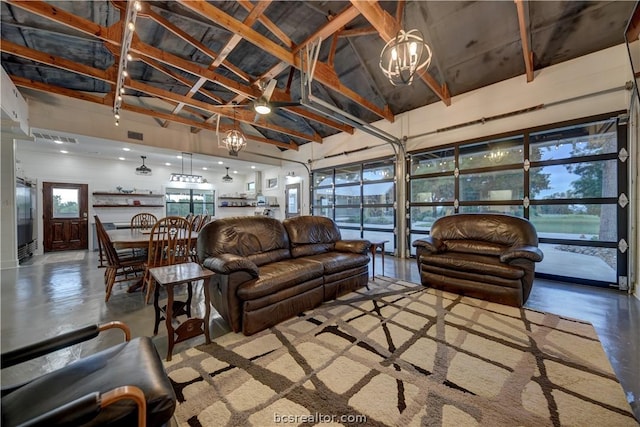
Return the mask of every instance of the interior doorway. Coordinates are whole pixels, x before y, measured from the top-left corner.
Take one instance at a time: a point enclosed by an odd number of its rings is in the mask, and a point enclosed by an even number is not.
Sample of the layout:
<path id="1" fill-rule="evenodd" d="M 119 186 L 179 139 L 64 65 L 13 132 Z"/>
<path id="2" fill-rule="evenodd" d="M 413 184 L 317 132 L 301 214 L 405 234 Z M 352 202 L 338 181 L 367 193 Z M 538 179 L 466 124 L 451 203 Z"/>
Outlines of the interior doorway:
<path id="1" fill-rule="evenodd" d="M 285 190 L 285 218 L 295 217 L 300 215 L 301 211 L 301 203 L 300 196 L 301 188 L 299 183 L 294 184 L 290 184 L 286 185 Z"/>
<path id="2" fill-rule="evenodd" d="M 71 250 L 82 250 L 88 248 L 88 184 L 49 183 L 43 182 L 43 248 L 44 252 Z"/>

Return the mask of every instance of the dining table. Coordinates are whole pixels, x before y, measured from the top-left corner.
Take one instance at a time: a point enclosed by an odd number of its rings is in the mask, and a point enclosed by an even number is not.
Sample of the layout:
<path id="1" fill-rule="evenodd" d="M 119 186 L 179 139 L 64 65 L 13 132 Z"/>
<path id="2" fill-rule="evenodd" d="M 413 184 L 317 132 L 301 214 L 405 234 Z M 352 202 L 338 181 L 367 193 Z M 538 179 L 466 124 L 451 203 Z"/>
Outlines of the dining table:
<path id="1" fill-rule="evenodd" d="M 150 240 L 151 229 L 140 229 L 132 228 L 130 229 L 122 229 L 106 230 L 115 249 L 132 249 L 147 248 Z M 197 239 L 198 235 L 198 231 L 191 231 L 191 239 Z"/>
<path id="2" fill-rule="evenodd" d="M 151 233 L 151 229 L 129 228 L 131 229 L 122 229 L 106 230 L 107 233 L 115 249 L 144 249 L 149 247 Z M 128 288 L 127 293 L 135 292 L 141 289 L 144 281 L 141 279 Z M 195 240 L 198 236 L 198 231 L 191 231 L 190 239 Z"/>

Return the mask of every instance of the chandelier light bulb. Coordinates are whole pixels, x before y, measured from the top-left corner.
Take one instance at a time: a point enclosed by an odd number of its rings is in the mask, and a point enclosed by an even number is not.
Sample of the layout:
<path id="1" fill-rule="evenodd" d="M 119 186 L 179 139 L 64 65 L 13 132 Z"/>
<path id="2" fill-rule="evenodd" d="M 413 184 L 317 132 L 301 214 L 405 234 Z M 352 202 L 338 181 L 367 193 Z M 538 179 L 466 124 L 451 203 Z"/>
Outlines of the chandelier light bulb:
<path id="1" fill-rule="evenodd" d="M 123 70 L 122 73 L 124 77 L 128 77 L 128 73 L 127 70 Z"/>
<path id="2" fill-rule="evenodd" d="M 140 1 L 136 1 L 134 2 L 134 6 L 136 10 L 136 11 L 140 12 L 142 9 L 142 5 Z"/>
<path id="3" fill-rule="evenodd" d="M 126 57 L 128 61 L 132 61 L 133 59 L 133 57 L 129 52 L 126 56 Z"/>
<path id="4" fill-rule="evenodd" d="M 135 29 L 135 25 L 133 21 L 129 21 L 127 25 L 127 26 L 130 31 L 134 31 Z"/>
<path id="5" fill-rule="evenodd" d="M 114 116 L 116 120 L 119 120 L 120 116 L 118 112 L 116 112 Z"/>
<path id="6" fill-rule="evenodd" d="M 123 94 L 125 93 L 125 90 L 123 86 L 120 90 L 120 93 Z"/>

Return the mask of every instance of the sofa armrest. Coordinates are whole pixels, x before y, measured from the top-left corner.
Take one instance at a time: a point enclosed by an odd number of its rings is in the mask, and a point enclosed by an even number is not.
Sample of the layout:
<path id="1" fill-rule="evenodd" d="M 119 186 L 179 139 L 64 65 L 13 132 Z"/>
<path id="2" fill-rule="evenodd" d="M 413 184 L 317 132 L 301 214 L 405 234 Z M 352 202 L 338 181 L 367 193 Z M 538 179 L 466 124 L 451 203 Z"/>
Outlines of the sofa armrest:
<path id="1" fill-rule="evenodd" d="M 347 252 L 365 254 L 369 252 L 370 246 L 370 242 L 367 240 L 340 240 L 335 243 L 335 250 L 341 252 Z"/>
<path id="2" fill-rule="evenodd" d="M 226 254 L 221 254 L 215 257 L 206 258 L 203 263 L 203 266 L 219 274 L 230 274 L 236 272 L 243 271 L 248 272 L 252 276 L 257 278 L 259 275 L 259 269 L 256 264 L 246 258 L 234 254 L 224 253 Z"/>
<path id="3" fill-rule="evenodd" d="M 529 245 L 524 245 L 510 248 L 500 255 L 500 261 L 504 263 L 508 263 L 514 260 L 519 259 L 525 259 L 534 262 L 538 262 L 542 261 L 543 257 L 543 253 L 538 247 Z"/>
<path id="4" fill-rule="evenodd" d="M 426 252 L 435 253 L 442 252 L 446 250 L 446 244 L 438 239 L 431 236 L 427 236 L 422 239 L 417 240 L 412 243 L 412 246 L 417 247 L 415 248 L 421 249 L 421 252 Z"/>

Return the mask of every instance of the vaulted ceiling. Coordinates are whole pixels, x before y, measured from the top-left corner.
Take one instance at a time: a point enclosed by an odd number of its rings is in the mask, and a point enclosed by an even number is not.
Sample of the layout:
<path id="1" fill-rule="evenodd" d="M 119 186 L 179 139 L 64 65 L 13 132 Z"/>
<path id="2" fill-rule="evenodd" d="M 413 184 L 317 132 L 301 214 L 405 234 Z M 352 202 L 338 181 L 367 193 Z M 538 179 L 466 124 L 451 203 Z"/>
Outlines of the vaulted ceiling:
<path id="1" fill-rule="evenodd" d="M 120 78 L 125 90 L 119 109 L 152 116 L 159 126 L 182 126 L 194 133 L 203 129 L 225 131 L 238 125 L 252 140 L 296 151 L 301 144 L 322 142 L 324 137 L 340 132 L 354 132 L 352 125 L 339 118 L 350 115 L 368 123 L 382 119 L 393 121 L 396 115 L 435 102 L 450 104 L 452 97 L 517 76 L 532 82 L 540 69 L 625 42 L 624 31 L 635 4 L 627 1 L 396 1 L 142 1 L 133 32 L 126 30 L 127 8 L 134 7 L 125 1 L 25 1 L 5 0 L 0 4 L 2 65 L 17 86 L 59 94 L 114 107 Z M 434 55 L 428 70 L 417 76 L 410 87 L 393 87 L 379 69 L 379 55 L 384 45 L 400 28 L 420 30 Z M 314 68 L 311 92 L 317 99 L 346 114 L 322 115 L 302 104 L 280 107 L 261 117 L 249 107 L 261 96 L 270 79 L 278 80 L 270 101 L 298 103 L 301 96 L 301 70 L 307 71 L 309 50 L 319 42 L 318 60 Z M 128 76 L 121 78 L 124 50 L 132 54 L 126 65 Z"/>

